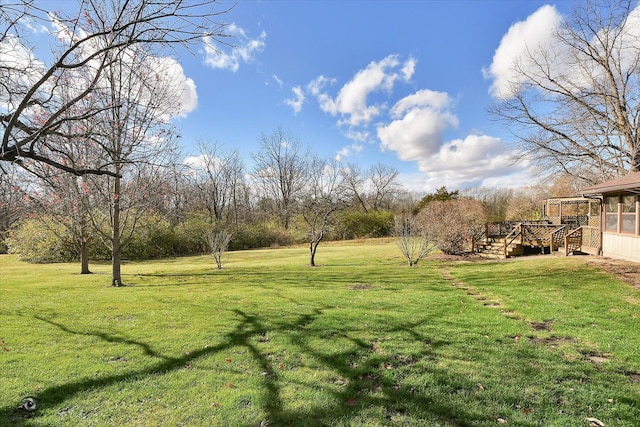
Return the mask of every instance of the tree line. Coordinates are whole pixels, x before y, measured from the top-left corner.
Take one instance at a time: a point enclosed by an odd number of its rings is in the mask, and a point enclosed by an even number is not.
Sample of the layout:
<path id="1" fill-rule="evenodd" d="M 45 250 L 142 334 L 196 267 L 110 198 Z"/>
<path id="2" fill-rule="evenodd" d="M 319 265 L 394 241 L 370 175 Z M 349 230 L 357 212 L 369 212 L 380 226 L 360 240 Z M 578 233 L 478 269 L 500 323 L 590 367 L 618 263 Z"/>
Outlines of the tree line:
<path id="1" fill-rule="evenodd" d="M 475 189 L 462 192 L 437 191 L 432 200 L 423 200 L 402 188 L 397 171 L 380 163 L 366 170 L 319 157 L 281 128 L 260 137 L 260 150 L 252 156 L 254 168 L 248 172 L 238 154 L 216 143 L 202 142 L 197 160 L 185 165 L 180 153 L 179 134 L 171 119 L 185 110 L 179 101 L 184 92 L 174 58 L 179 50 L 226 42 L 225 23 L 219 21 L 232 10 L 220 8 L 214 0 L 198 1 L 78 2 L 76 11 L 50 13 L 31 0 L 15 0 L 0 8 L 0 124 L 3 128 L 0 143 L 0 229 L 3 245 L 34 260 L 59 260 L 72 253 L 81 259 L 81 272 L 89 273 L 89 258 L 104 256 L 112 260 L 112 285 L 122 285 L 121 258 L 175 255 L 206 250 L 216 254 L 219 266 L 225 245 L 238 248 L 305 241 L 309 246 L 310 262 L 313 266 L 318 245 L 325 239 L 389 234 L 403 224 L 402 218 L 423 218 L 421 230 L 460 212 L 460 221 L 472 221 L 452 205 L 474 200 L 483 205 L 482 213 L 489 220 L 535 216 L 543 193 L 549 194 L 569 176 L 575 184 L 593 183 L 639 170 L 640 52 L 636 2 L 625 0 L 579 3 L 573 15 L 563 18 L 545 43 L 528 46 L 513 58 L 505 84 L 489 112 L 504 123 L 520 143 L 520 153 L 543 171 L 552 184 L 520 190 Z M 54 20 L 57 33 L 46 58 L 36 58 L 28 36 L 33 27 Z M 50 239 L 52 245 L 43 256 L 26 256 Z M 454 243 L 458 237 L 450 236 L 437 244 Z M 446 251 L 459 251 L 455 243 Z M 171 233 L 177 233 L 172 246 Z"/>
<path id="2" fill-rule="evenodd" d="M 395 168 L 379 163 L 365 169 L 355 164 L 344 164 L 317 156 L 297 138 L 280 127 L 270 133 L 260 135 L 258 150 L 251 155 L 253 166 L 250 170 L 237 151 L 218 142 L 200 141 L 197 155 L 185 158 L 177 155 L 129 165 L 122 177 L 57 173 L 34 176 L 15 167 L 0 177 L 0 238 L 0 250 L 15 253 L 26 260 L 36 262 L 81 261 L 81 273 L 90 273 L 89 260 L 138 259 L 211 253 L 220 269 L 223 251 L 306 243 L 309 248 L 309 264 L 315 266 L 317 249 L 322 241 L 401 235 L 405 231 L 397 226 L 412 217 L 421 230 L 428 230 L 434 245 L 444 252 L 454 254 L 467 251 L 470 234 L 486 221 L 540 219 L 542 199 L 575 191 L 569 179 L 559 180 L 552 186 L 516 189 L 484 188 L 449 191 L 443 186 L 433 193 L 421 196 L 403 187 L 399 172 Z"/>

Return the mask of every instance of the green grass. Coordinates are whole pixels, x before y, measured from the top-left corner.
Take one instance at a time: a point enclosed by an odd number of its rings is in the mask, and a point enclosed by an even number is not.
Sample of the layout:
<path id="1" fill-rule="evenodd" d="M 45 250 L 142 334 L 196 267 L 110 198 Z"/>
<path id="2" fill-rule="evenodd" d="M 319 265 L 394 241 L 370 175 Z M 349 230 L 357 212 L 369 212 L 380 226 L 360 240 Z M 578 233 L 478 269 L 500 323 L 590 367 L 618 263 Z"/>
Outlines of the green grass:
<path id="1" fill-rule="evenodd" d="M 640 292 L 585 264 L 582 258 L 537 257 L 521 261 L 481 263 L 427 261 L 414 268 L 406 267 L 392 240 L 323 244 L 318 253 L 319 268 L 309 268 L 306 248 L 295 248 L 227 253 L 220 272 L 209 257 L 194 257 L 125 264 L 125 282 L 133 286 L 109 288 L 108 265 L 92 265 L 95 274 L 82 277 L 76 264 L 31 265 L 0 255 L 0 426 L 260 426 L 387 426 L 496 426 L 586 426 L 586 417 L 596 417 L 610 426 L 637 426 L 640 415 L 640 385 L 633 381 L 640 372 Z M 25 396 L 36 397 L 39 409 L 30 414 L 16 408 Z"/>

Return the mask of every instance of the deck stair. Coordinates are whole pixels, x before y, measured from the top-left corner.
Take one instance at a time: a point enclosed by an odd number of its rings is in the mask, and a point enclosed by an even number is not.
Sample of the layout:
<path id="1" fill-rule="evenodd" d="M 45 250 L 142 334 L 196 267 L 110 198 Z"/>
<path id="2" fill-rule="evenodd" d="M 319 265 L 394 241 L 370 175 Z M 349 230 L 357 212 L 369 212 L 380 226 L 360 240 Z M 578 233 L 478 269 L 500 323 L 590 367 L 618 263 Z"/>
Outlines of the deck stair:
<path id="1" fill-rule="evenodd" d="M 475 236 L 474 243 L 474 248 L 480 256 L 495 258 L 506 258 L 536 251 L 544 253 L 552 253 L 565 245 L 565 237 L 567 233 L 567 225 L 556 225 L 543 222 L 521 222 L 519 223 L 498 223 L 488 224 L 483 232 Z"/>
<path id="2" fill-rule="evenodd" d="M 505 246 L 505 237 L 497 237 L 488 241 L 478 242 L 476 245 L 476 251 L 481 257 L 488 258 L 504 258 Z M 507 246 L 507 257 L 516 256 L 520 250 L 519 245 L 513 244 Z"/>

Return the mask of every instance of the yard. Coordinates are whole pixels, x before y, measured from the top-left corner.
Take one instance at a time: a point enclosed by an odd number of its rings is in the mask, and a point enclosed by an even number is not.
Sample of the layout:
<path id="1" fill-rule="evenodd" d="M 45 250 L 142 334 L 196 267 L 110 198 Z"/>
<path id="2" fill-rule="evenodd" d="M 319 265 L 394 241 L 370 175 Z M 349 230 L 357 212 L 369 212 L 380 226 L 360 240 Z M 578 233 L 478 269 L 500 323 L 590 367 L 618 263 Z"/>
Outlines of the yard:
<path id="1" fill-rule="evenodd" d="M 217 270 L 211 257 L 190 257 L 124 264 L 125 288 L 109 287 L 109 265 L 92 265 L 93 275 L 78 275 L 78 264 L 29 265 L 4 254 L 0 258 L 0 426 L 264 426 L 496 426 L 588 426 L 591 418 L 610 426 L 638 426 L 640 408 L 640 290 L 606 271 L 612 265 L 586 257 L 539 256 L 513 261 L 473 261 L 434 257 L 410 269 L 391 239 L 323 244 L 318 253 L 318 268 L 309 268 L 306 247 L 225 253 L 224 270 Z M 36 410 L 30 413 L 18 407 L 28 395 L 36 398 Z M 633 267 L 617 268 L 620 273 L 633 272 Z"/>

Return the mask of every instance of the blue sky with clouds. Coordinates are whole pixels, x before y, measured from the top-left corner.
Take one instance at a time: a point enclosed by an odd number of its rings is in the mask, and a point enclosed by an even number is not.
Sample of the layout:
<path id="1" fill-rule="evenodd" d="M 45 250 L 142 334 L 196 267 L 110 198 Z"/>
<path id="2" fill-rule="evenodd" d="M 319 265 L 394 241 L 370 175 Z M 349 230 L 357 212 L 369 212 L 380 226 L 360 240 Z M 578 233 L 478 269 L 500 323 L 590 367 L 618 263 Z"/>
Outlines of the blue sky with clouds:
<path id="1" fill-rule="evenodd" d="M 404 185 L 417 192 L 430 192 L 445 184 L 450 190 L 478 186 L 506 187 L 529 184 L 525 165 L 514 165 L 509 158 L 516 148 L 510 131 L 490 118 L 486 109 L 497 97 L 505 95 L 509 67 L 519 50 L 543 41 L 571 8 L 571 3 L 563 0 L 553 6 L 539 0 L 341 0 L 275 0 L 231 2 L 220 0 L 220 10 L 236 5 L 219 19 L 227 21 L 228 44 L 200 45 L 176 58 L 174 78 L 185 89 L 181 109 L 173 120 L 181 130 L 186 155 L 196 155 L 199 140 L 216 141 L 228 149 L 237 148 L 247 162 L 248 171 L 252 168 L 250 154 L 256 151 L 260 136 L 281 127 L 322 156 L 339 158 L 342 162 L 359 164 L 364 168 L 379 162 L 394 166 L 401 172 Z M 68 0 L 54 3 L 72 10 L 75 3 Z"/>
<path id="2" fill-rule="evenodd" d="M 535 38 L 537 33 L 548 31 L 548 21 L 570 9 L 568 1 L 552 7 L 536 0 L 358 1 L 284 1 L 241 1 L 225 16 L 235 49 L 218 45 L 217 52 L 203 49 L 201 55 L 179 58 L 186 76 L 194 80 L 197 92 L 197 107 L 178 122 L 188 146 L 198 139 L 212 140 L 237 149 L 247 157 L 256 147 L 261 134 L 268 134 L 279 126 L 309 145 L 314 152 L 367 166 L 378 161 L 400 169 L 406 185 L 416 191 L 431 191 L 443 185 L 453 189 L 474 186 L 512 186 L 526 183 L 525 165 L 513 165 L 508 155 L 515 148 L 510 132 L 487 115 L 487 108 L 493 100 L 491 90 L 500 77 L 496 49 L 509 43 L 507 38 Z M 539 16 L 543 10 L 552 10 L 551 17 Z"/>

